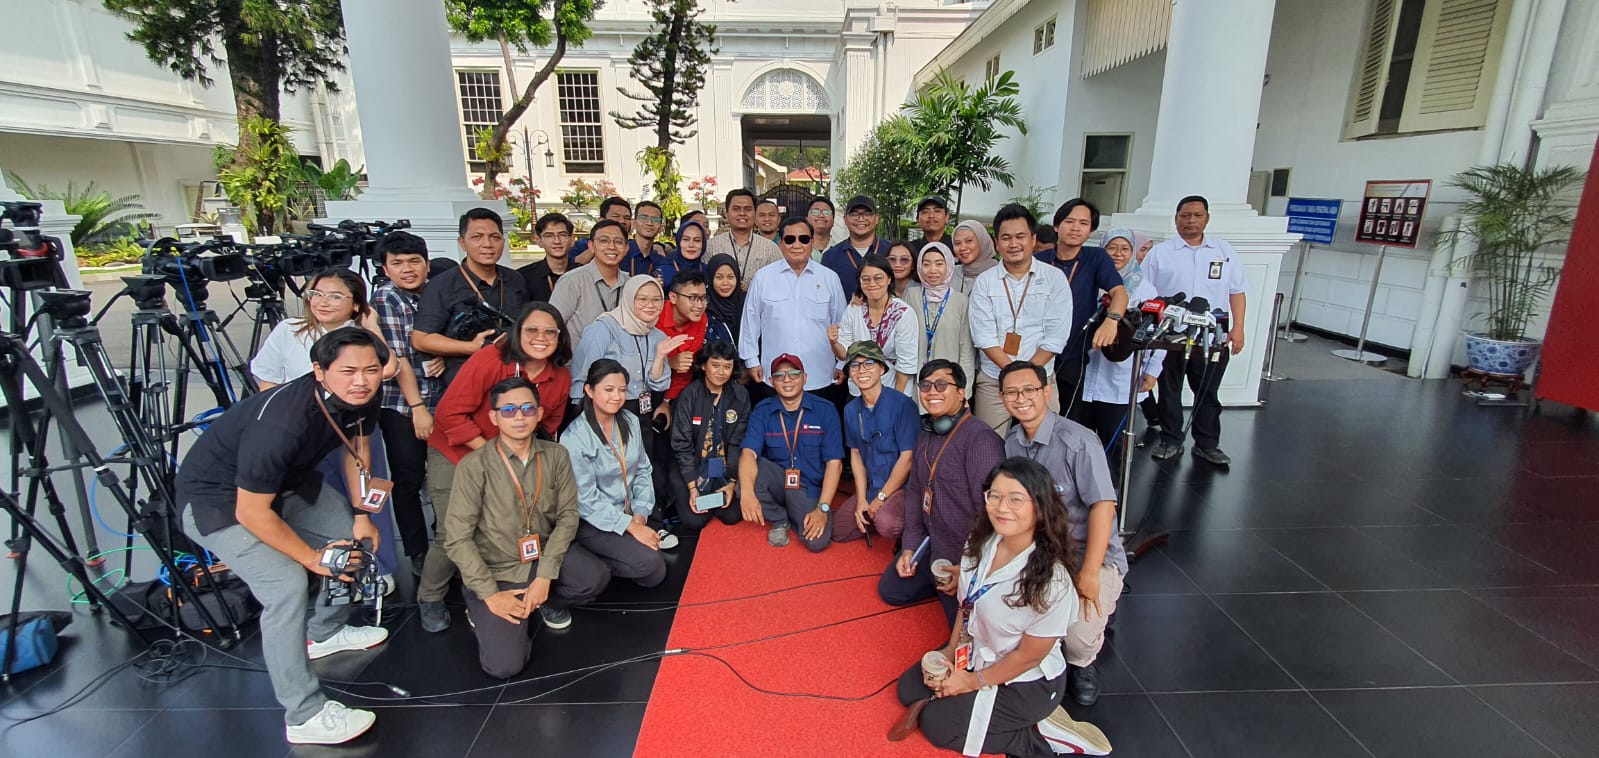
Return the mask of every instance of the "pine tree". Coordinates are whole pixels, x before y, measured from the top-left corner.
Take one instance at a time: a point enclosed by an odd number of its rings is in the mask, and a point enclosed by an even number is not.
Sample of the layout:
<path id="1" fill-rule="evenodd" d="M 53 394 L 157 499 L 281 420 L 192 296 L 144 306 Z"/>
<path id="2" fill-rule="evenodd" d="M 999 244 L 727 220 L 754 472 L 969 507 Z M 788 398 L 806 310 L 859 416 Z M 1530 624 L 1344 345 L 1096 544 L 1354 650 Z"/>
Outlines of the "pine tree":
<path id="1" fill-rule="evenodd" d="M 639 43 L 630 57 L 632 76 L 646 92 L 638 93 L 619 87 L 618 91 L 625 96 L 641 103 L 637 113 L 628 116 L 614 110 L 610 114 L 619 126 L 629 129 L 652 128 L 656 136 L 656 149 L 664 151 L 697 135 L 695 110 L 699 93 L 704 85 L 711 56 L 717 53 L 715 26 L 700 23 L 698 19 L 702 12 L 696 0 L 650 0 L 655 24 L 654 32 Z"/>

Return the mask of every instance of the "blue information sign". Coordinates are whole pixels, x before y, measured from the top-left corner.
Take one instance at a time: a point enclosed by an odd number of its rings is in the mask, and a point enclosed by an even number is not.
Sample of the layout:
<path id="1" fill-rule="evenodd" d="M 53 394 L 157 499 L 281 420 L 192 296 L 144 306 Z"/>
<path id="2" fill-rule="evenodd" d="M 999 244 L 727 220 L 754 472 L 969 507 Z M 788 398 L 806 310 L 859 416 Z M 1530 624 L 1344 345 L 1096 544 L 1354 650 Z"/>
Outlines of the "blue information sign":
<path id="1" fill-rule="evenodd" d="M 1287 230 L 1291 233 L 1302 233 L 1305 242 L 1328 244 L 1333 242 L 1342 201 L 1337 199 L 1299 198 L 1292 197 L 1288 199 L 1287 214 L 1289 220 Z"/>

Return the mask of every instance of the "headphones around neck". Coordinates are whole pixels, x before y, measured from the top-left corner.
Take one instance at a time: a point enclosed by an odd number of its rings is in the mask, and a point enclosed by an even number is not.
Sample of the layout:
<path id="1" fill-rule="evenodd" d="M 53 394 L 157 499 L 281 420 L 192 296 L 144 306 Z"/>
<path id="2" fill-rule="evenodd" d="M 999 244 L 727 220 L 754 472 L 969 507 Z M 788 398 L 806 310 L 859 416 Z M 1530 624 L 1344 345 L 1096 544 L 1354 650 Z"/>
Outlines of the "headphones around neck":
<path id="1" fill-rule="evenodd" d="M 968 407 L 963 403 L 962 407 L 954 414 L 950 416 L 935 417 L 930 414 L 923 414 L 921 418 L 921 424 L 923 431 L 930 432 L 941 436 L 949 434 L 969 411 Z"/>

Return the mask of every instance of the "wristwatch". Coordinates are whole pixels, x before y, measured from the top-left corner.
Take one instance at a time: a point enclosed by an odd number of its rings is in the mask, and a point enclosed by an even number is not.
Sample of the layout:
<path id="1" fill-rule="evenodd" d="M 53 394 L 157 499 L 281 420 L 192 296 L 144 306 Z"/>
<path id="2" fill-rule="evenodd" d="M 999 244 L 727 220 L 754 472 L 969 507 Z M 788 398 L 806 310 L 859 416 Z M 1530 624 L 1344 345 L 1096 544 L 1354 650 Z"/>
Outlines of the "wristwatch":
<path id="1" fill-rule="evenodd" d="M 825 514 L 830 512 L 830 506 L 826 501 L 822 501 L 818 503 L 818 508 Z"/>
<path id="2" fill-rule="evenodd" d="M 1107 312 L 1106 316 L 1109 320 L 1120 322 L 1123 318 L 1124 315 L 1112 312 Z"/>
<path id="3" fill-rule="evenodd" d="M 880 502 L 885 502 L 889 498 L 884 492 L 880 491 L 877 494 L 875 499 Z"/>

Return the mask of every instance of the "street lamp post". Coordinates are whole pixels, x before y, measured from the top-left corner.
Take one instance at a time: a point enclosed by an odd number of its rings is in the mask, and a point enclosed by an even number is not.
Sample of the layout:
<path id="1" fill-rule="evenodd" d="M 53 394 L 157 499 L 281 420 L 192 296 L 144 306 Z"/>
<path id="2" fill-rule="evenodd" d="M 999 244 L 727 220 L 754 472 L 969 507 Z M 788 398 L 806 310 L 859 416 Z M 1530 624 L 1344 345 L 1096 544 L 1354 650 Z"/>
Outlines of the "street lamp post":
<path id="1" fill-rule="evenodd" d="M 525 125 L 520 128 L 521 134 L 521 145 L 524 156 L 525 174 L 525 179 L 531 187 L 532 183 L 532 150 L 538 146 L 548 146 L 550 142 L 550 136 L 545 131 L 536 129 L 530 131 Z M 554 153 L 552 149 L 545 147 L 546 168 L 554 168 Z M 537 216 L 537 200 L 534 196 L 532 209 L 535 219 Z"/>

